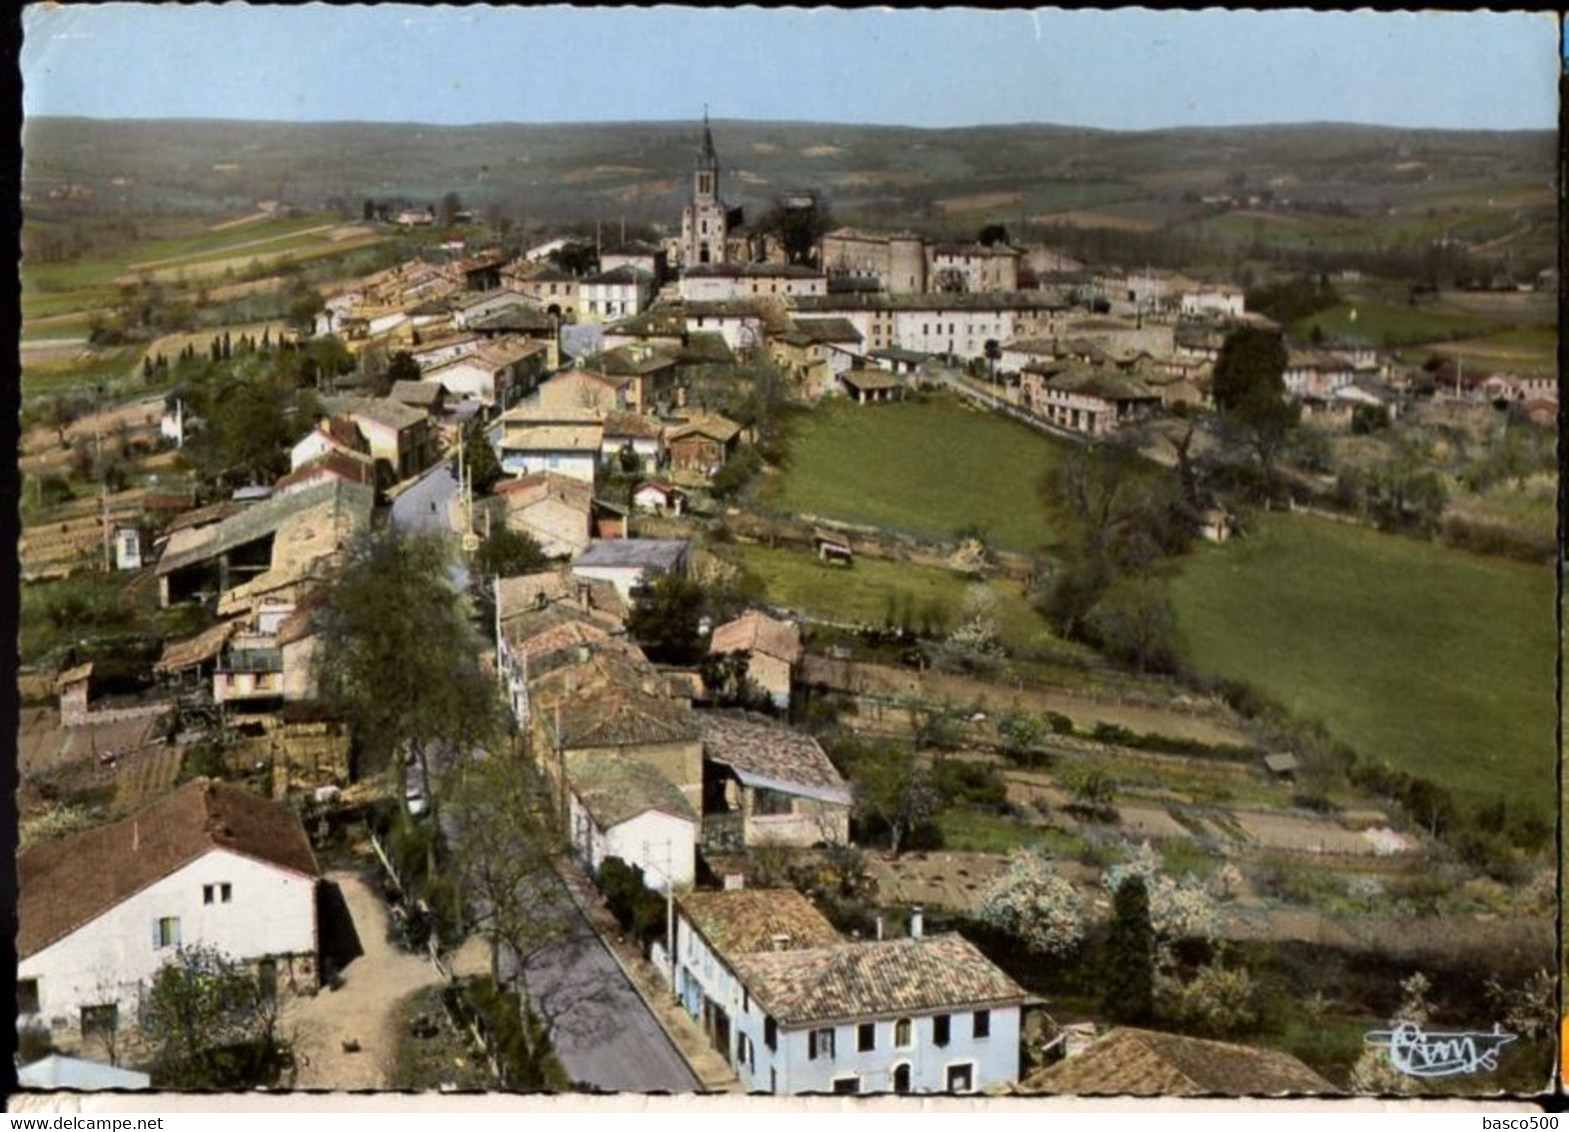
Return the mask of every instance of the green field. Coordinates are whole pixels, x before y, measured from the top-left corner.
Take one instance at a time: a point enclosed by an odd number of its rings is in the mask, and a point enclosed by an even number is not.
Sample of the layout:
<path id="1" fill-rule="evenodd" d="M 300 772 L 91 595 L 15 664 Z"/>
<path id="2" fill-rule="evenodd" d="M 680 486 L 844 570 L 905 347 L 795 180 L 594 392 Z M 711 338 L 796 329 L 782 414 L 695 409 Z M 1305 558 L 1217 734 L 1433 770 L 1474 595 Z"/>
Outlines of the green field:
<path id="1" fill-rule="evenodd" d="M 1379 760 L 1435 780 L 1465 798 L 1504 796 L 1549 818 L 1555 811 L 1555 579 L 1550 569 L 1477 556 L 1367 529 L 1299 517 L 1265 516 L 1250 536 L 1194 553 L 1171 586 L 1186 654 L 1197 669 L 1245 681 L 1279 702 L 1300 719 L 1319 721 L 1366 759 Z"/>
<path id="2" fill-rule="evenodd" d="M 1497 321 L 1480 315 L 1456 310 L 1378 301 L 1344 302 L 1292 325 L 1290 329 L 1294 335 L 1306 339 L 1316 324 L 1330 340 L 1392 346 L 1398 346 L 1470 337 L 1485 334 L 1498 326 Z"/>
<path id="3" fill-rule="evenodd" d="M 884 527 L 928 538 L 951 539 L 963 528 L 980 526 L 989 541 L 1000 547 L 1028 550 L 1054 542 L 1037 484 L 1065 450 L 1061 443 L 997 415 L 967 407 L 950 397 L 928 401 L 861 407 L 838 401 L 826 403 L 797 423 L 791 436 L 789 466 L 768 491 L 765 502 L 780 510 Z"/>
<path id="4" fill-rule="evenodd" d="M 957 624 L 969 579 L 942 568 L 858 556 L 850 568 L 825 564 L 807 551 L 770 548 L 757 544 L 742 544 L 738 549 L 746 567 L 763 580 L 770 601 L 833 619 L 878 626 L 907 608 L 918 626 L 929 611 L 950 628 Z M 1045 649 L 1070 657 L 1089 656 L 1088 649 L 1054 638 L 1042 618 L 1029 603 L 1016 582 L 998 581 L 989 584 L 997 598 L 995 612 L 1003 642 L 1011 647 Z"/>

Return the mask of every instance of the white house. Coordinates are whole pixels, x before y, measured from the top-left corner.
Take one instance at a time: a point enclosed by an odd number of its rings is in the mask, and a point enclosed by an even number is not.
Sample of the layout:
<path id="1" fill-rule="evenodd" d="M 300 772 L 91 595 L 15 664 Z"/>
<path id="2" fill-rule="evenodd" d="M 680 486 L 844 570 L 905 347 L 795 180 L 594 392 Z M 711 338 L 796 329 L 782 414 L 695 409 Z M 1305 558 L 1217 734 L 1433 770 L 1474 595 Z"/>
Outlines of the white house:
<path id="1" fill-rule="evenodd" d="M 825 274 L 805 267 L 773 263 L 738 264 L 713 264 L 690 267 L 683 270 L 678 291 L 682 300 L 703 302 L 755 297 L 782 296 L 823 295 L 827 294 L 827 280 Z"/>
<path id="2" fill-rule="evenodd" d="M 124 819 L 26 850 L 18 856 L 18 991 L 20 1023 L 39 1023 L 62 1038 L 124 1025 L 134 1020 L 139 992 L 184 947 L 207 946 L 253 966 L 276 985 L 309 990 L 317 986 L 317 863 L 299 818 L 291 809 L 234 785 L 198 779 Z"/>
<path id="3" fill-rule="evenodd" d="M 642 588 L 652 580 L 651 576 L 670 572 L 685 575 L 689 561 L 689 543 L 685 540 L 623 538 L 619 539 L 595 539 L 573 564 L 573 575 L 580 577 L 611 582 L 624 600 L 630 605 Z"/>
<path id="4" fill-rule="evenodd" d="M 912 917 L 910 938 L 846 942 L 801 894 L 789 889 L 741 889 L 678 895 L 674 941 L 675 989 L 680 1001 L 736 1073 L 744 1090 L 777 1093 L 980 1093 L 1018 1082 L 1020 1058 L 1020 1017 L 1025 991 L 957 933 L 925 936 L 919 909 Z"/>
<path id="5" fill-rule="evenodd" d="M 649 886 L 660 891 L 690 887 L 694 879 L 698 816 L 684 794 L 655 768 L 637 760 L 596 754 L 578 754 L 569 762 L 566 772 L 569 794 L 569 827 L 573 848 L 590 870 L 597 871 L 607 857 L 615 857 L 641 868 Z"/>
<path id="6" fill-rule="evenodd" d="M 497 451 L 503 469 L 514 476 L 547 471 L 593 484 L 599 466 L 605 429 L 599 411 L 591 408 L 571 408 L 549 409 L 525 405 L 514 408 L 498 418 L 503 430 Z"/>
<path id="7" fill-rule="evenodd" d="M 577 297 L 577 314 L 580 322 L 606 322 L 634 316 L 642 312 L 652 299 L 654 288 L 652 277 L 633 267 L 624 266 L 587 277 L 580 281 Z"/>
<path id="8" fill-rule="evenodd" d="M 1245 298 L 1243 290 L 1239 287 L 1222 285 L 1213 285 L 1183 292 L 1180 298 L 1180 313 L 1185 316 L 1215 316 L 1233 319 L 1240 319 L 1245 312 Z"/>

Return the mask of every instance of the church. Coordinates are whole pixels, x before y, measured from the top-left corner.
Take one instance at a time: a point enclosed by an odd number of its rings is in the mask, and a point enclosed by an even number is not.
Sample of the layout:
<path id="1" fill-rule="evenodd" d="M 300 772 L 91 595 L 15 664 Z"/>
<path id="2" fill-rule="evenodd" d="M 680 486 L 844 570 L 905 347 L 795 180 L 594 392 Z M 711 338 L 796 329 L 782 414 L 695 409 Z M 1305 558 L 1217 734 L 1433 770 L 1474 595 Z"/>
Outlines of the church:
<path id="1" fill-rule="evenodd" d="M 733 263 L 749 258 L 746 251 L 747 242 L 740 234 L 743 217 L 742 208 L 727 206 L 720 196 L 720 169 L 707 114 L 705 109 L 702 139 L 693 173 L 692 198 L 683 211 L 681 234 L 676 250 L 676 259 L 682 268 Z"/>

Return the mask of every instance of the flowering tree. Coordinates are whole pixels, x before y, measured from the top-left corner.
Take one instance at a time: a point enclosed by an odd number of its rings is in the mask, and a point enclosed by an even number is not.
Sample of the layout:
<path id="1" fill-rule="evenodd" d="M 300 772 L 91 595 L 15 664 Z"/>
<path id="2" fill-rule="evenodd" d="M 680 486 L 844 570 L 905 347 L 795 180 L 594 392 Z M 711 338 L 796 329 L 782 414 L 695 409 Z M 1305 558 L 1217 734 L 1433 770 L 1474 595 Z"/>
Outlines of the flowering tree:
<path id="1" fill-rule="evenodd" d="M 1072 884 L 1054 872 L 1053 862 L 1038 851 L 1020 850 L 1013 854 L 1008 868 L 989 885 L 978 908 L 978 915 L 981 920 L 1017 938 L 1031 950 L 1045 955 L 1062 955 L 1073 951 L 1083 940 L 1085 929 L 1083 902 Z"/>
<path id="2" fill-rule="evenodd" d="M 1114 895 L 1124 879 L 1134 875 L 1143 879 L 1149 897 L 1150 917 L 1157 936 L 1167 939 L 1195 938 L 1213 940 L 1218 932 L 1218 916 L 1215 901 L 1203 885 L 1188 877 L 1178 879 L 1162 872 L 1158 855 L 1147 841 L 1130 851 L 1124 861 L 1107 869 L 1102 878 L 1103 889 Z"/>

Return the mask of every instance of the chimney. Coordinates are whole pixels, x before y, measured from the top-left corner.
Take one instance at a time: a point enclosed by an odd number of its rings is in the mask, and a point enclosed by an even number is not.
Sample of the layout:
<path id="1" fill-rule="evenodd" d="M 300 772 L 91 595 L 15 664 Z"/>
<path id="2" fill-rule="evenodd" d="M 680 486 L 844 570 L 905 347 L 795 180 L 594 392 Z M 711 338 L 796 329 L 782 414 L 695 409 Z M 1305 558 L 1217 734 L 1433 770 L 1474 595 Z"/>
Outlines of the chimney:
<path id="1" fill-rule="evenodd" d="M 133 819 L 133 837 L 132 848 L 133 852 L 139 850 L 140 840 L 139 819 Z"/>
<path id="2" fill-rule="evenodd" d="M 910 920 L 910 934 L 912 939 L 919 939 L 923 938 L 924 915 L 922 906 L 917 905 L 912 908 Z"/>
<path id="3" fill-rule="evenodd" d="M 585 611 L 590 611 L 592 606 L 591 593 L 591 585 L 586 581 L 579 580 L 577 590 L 579 608 Z"/>
<path id="4" fill-rule="evenodd" d="M 878 913 L 875 918 L 875 939 L 879 941 L 883 940 L 885 936 L 885 922 L 882 914 Z"/>
<path id="5" fill-rule="evenodd" d="M 742 873 L 728 874 L 724 877 L 724 891 L 732 891 L 743 890 L 745 883 L 745 875 Z"/>
<path id="6" fill-rule="evenodd" d="M 790 938 L 789 934 L 780 933 L 772 935 L 771 940 L 772 950 L 779 952 L 788 950 L 790 943 Z"/>

